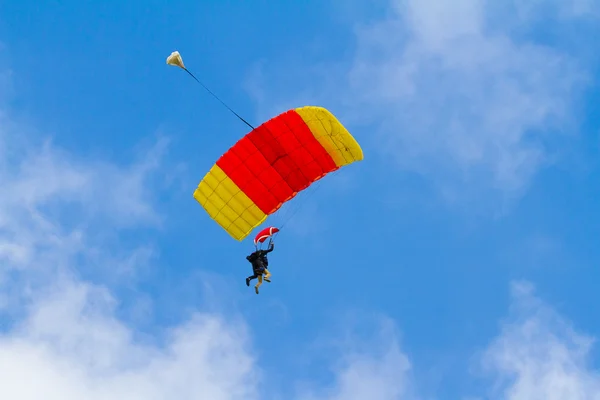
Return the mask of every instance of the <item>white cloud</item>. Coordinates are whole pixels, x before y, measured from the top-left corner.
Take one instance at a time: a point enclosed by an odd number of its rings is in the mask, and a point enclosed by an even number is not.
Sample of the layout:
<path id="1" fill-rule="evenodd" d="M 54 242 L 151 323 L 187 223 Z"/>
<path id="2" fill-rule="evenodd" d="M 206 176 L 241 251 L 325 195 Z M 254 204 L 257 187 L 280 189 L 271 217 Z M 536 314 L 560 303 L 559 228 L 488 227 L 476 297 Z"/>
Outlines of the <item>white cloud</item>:
<path id="1" fill-rule="evenodd" d="M 490 345 L 484 353 L 482 360 L 483 370 L 495 378 L 495 384 L 490 399 L 524 400 L 600 400 L 600 372 L 591 366 L 591 347 L 594 341 L 590 336 L 576 332 L 569 322 L 535 296 L 531 285 L 527 283 L 515 283 L 513 287 L 513 308 L 510 316 L 503 325 L 501 333 Z"/>
<path id="2" fill-rule="evenodd" d="M 119 272 L 131 274 L 133 269 L 130 261 L 148 260 L 153 254 L 153 250 L 144 244 L 139 248 L 114 248 L 111 252 L 96 248 L 95 236 L 110 237 L 117 228 L 129 227 L 154 226 L 160 222 L 160 218 L 154 207 L 154 197 L 150 183 L 165 145 L 161 139 L 141 160 L 129 166 L 118 166 L 99 161 L 80 160 L 47 142 L 37 145 L 26 131 L 12 122 L 3 126 L 4 130 L 0 136 L 0 185 L 2 192 L 0 199 L 0 293 L 5 292 L 0 307 L 20 303 L 36 285 L 45 283 L 49 277 L 63 270 L 92 268 L 98 264 L 115 275 Z M 76 266 L 72 265 L 74 258 L 86 258 L 86 263 Z M 29 290 L 15 290 L 15 279 Z"/>
<path id="3" fill-rule="evenodd" d="M 566 126 L 572 103 L 584 74 L 575 61 L 557 50 L 539 45 L 532 41 L 519 42 L 502 32 L 489 32 L 486 26 L 486 3 L 482 1 L 435 2 L 415 0 L 397 3 L 395 11 L 387 20 L 359 30 L 357 55 L 350 73 L 350 82 L 359 101 L 356 105 L 362 107 L 372 120 L 379 119 L 383 134 L 379 138 L 385 143 L 390 155 L 403 167 L 417 170 L 445 183 L 459 177 L 463 182 L 480 184 L 489 181 L 492 186 L 508 192 L 519 191 L 548 159 L 547 138 Z"/>
<path id="4" fill-rule="evenodd" d="M 359 400 L 363 399 L 382 400 L 393 400 L 398 399 L 407 400 L 416 398 L 413 392 L 411 371 L 411 365 L 406 355 L 401 351 L 396 327 L 392 320 L 382 320 L 374 325 L 376 333 L 363 337 L 356 337 L 347 325 L 342 336 L 336 337 L 337 351 L 336 357 L 333 363 L 333 378 L 330 383 L 316 389 L 312 388 L 305 389 L 298 398 L 302 400 Z"/>
<path id="5" fill-rule="evenodd" d="M 20 325 L 0 339 L 0 372 L 3 384 L 0 388 L 0 397 L 20 400 L 35 399 L 113 399 L 117 398 L 138 399 L 204 398 L 217 400 L 226 399 L 255 399 L 260 376 L 252 357 L 245 349 L 249 344 L 244 326 L 226 321 L 215 315 L 197 314 L 188 322 L 170 331 L 165 346 L 133 340 L 136 334 L 113 317 L 114 301 L 105 290 L 86 284 L 67 280 L 48 293 L 38 297 L 31 306 L 30 314 Z"/>
<path id="6" fill-rule="evenodd" d="M 296 101 L 325 104 L 333 108 L 363 143 L 373 158 L 377 150 L 402 168 L 420 173 L 432 179 L 449 198 L 476 194 L 480 196 L 484 187 L 509 198 L 520 195 L 538 171 L 560 157 L 561 146 L 572 140 L 577 129 L 576 111 L 590 72 L 588 62 L 572 49 L 564 48 L 564 36 L 571 39 L 568 44 L 589 41 L 585 30 L 566 30 L 568 24 L 581 26 L 599 8 L 598 3 L 546 1 L 498 2 L 491 0 L 391 0 L 385 18 L 372 22 L 355 25 L 356 47 L 349 62 L 319 62 L 317 73 L 300 59 L 295 66 L 273 62 L 268 75 L 270 81 L 285 82 L 290 92 L 298 88 L 297 94 L 283 97 L 280 86 L 272 87 L 264 81 L 257 96 L 261 107 L 272 110 L 272 103 L 265 105 L 265 99 L 271 98 L 278 106 Z M 541 36 L 535 29 L 541 27 L 560 39 Z M 261 74 L 255 71 L 252 79 L 259 79 Z M 278 71 L 287 75 L 279 80 Z"/>

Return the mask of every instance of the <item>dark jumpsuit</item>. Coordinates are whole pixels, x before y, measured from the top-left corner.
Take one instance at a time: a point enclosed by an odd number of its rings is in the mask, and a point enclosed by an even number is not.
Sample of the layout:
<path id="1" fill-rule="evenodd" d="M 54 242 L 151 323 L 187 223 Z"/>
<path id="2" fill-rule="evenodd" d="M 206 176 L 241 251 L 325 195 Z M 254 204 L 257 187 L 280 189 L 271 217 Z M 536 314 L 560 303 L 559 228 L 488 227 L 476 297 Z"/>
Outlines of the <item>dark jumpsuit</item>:
<path id="1" fill-rule="evenodd" d="M 256 287 L 258 293 L 258 288 L 262 282 L 262 276 L 265 272 L 268 265 L 267 253 L 271 252 L 274 248 L 274 244 L 270 243 L 268 250 L 258 250 L 254 252 L 250 255 L 246 257 L 249 262 L 251 262 L 253 270 L 253 275 L 249 276 L 246 280 L 246 284 L 249 286 L 250 281 L 254 279 L 259 278 L 259 282 Z"/>

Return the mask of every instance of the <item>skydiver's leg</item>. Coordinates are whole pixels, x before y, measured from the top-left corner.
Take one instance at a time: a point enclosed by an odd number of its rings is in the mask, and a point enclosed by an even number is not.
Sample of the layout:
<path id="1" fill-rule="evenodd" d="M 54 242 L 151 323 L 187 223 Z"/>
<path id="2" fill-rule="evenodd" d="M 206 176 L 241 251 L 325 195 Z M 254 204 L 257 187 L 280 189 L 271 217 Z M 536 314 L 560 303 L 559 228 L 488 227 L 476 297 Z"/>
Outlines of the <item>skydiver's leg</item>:
<path id="1" fill-rule="evenodd" d="M 246 285 L 248 286 L 250 285 L 250 281 L 257 278 L 259 276 L 255 271 L 253 275 L 246 278 Z"/>
<path id="2" fill-rule="evenodd" d="M 270 283 L 271 282 L 270 280 L 271 274 L 268 270 L 268 269 L 265 268 L 265 272 L 264 279 L 265 281 Z"/>
<path id="3" fill-rule="evenodd" d="M 258 276 L 258 282 L 255 286 L 255 291 L 257 295 L 259 292 L 259 288 L 262 284 L 263 279 L 262 274 Z"/>

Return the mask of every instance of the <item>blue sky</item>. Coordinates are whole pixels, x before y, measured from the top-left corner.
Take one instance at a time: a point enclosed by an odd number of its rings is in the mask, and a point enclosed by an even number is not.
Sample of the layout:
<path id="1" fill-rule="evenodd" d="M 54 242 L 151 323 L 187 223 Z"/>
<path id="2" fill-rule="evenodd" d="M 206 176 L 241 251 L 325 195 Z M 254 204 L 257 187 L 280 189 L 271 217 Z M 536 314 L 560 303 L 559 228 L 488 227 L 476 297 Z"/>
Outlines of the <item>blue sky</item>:
<path id="1" fill-rule="evenodd" d="M 593 1 L 415 1 L 267 3 L 258 1 L 109 3 L 68 1 L 42 4 L 26 0 L 0 4 L 0 375 L 0 398 L 135 399 L 209 398 L 214 399 L 512 399 L 594 399 L 600 396 L 597 301 L 600 174 L 598 100 L 599 61 L 594 46 L 600 9 Z M 254 125 L 289 108 L 310 104 L 329 108 L 364 147 L 365 160 L 328 177 L 311 196 L 296 199 L 301 208 L 278 237 L 271 259 L 273 279 L 258 296 L 243 281 L 252 271 L 245 258 L 254 246 L 231 239 L 192 198 L 193 190 L 218 157 L 248 130 L 183 72 L 165 64 L 165 57 L 179 49 L 188 68 Z"/>

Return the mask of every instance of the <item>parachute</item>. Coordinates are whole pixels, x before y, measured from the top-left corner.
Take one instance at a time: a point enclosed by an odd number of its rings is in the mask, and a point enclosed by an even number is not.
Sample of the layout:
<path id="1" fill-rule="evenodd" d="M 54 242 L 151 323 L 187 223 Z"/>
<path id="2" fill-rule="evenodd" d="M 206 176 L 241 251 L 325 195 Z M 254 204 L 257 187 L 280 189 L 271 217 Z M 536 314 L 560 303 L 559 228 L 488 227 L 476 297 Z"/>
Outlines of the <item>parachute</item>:
<path id="1" fill-rule="evenodd" d="M 324 108 L 315 106 L 305 106 L 286 111 L 252 130 L 221 156 L 200 182 L 193 196 L 213 219 L 234 239 L 241 241 L 285 203 L 295 197 L 298 193 L 326 175 L 342 167 L 363 159 L 363 153 L 359 144 L 331 112 Z"/>
<path id="2" fill-rule="evenodd" d="M 277 233 L 279 232 L 279 229 L 275 227 L 268 227 L 263 229 L 255 236 L 254 243 L 256 247 L 260 243 L 264 243 L 265 240 L 272 237 Z"/>
<path id="3" fill-rule="evenodd" d="M 331 112 L 322 107 L 306 106 L 288 110 L 255 128 L 225 103 L 187 69 L 179 52 L 174 50 L 166 59 L 166 63 L 184 70 L 227 109 L 252 130 L 221 156 L 200 182 L 193 195 L 211 217 L 230 235 L 240 242 L 285 203 L 326 175 L 342 167 L 363 159 L 363 153 L 359 144 Z M 276 233 L 278 228 L 270 227 L 261 231 L 255 240 L 255 245 Z"/>

